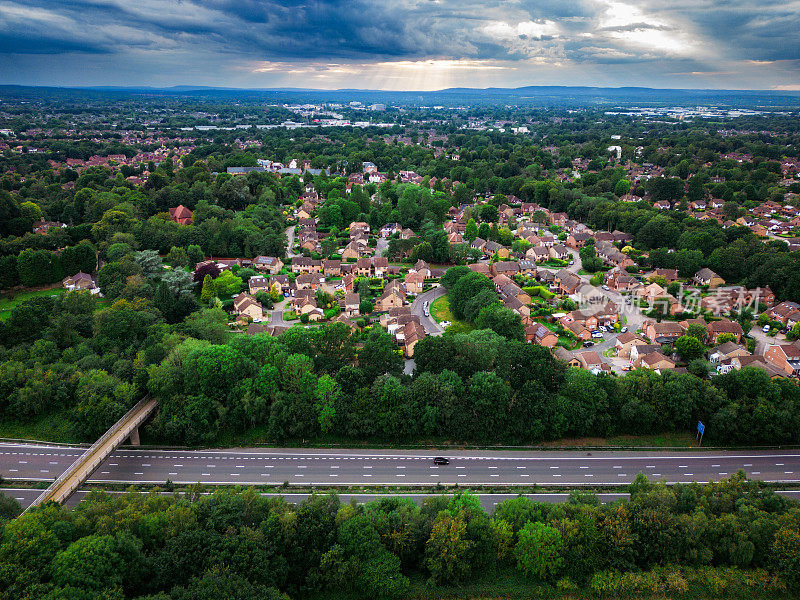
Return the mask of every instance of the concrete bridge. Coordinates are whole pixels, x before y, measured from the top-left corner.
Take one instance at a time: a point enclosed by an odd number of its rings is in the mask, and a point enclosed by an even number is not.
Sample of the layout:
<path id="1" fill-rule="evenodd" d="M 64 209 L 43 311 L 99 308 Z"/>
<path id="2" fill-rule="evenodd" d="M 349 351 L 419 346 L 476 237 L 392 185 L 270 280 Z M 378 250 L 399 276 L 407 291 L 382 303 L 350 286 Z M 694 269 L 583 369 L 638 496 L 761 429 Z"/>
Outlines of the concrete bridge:
<path id="1" fill-rule="evenodd" d="M 139 426 L 152 415 L 158 406 L 157 401 L 147 395 L 132 408 L 90 447 L 60 476 L 32 502 L 28 509 L 51 501 L 63 504 L 89 477 L 106 458 L 113 452 L 128 438 L 133 445 L 139 445 Z"/>

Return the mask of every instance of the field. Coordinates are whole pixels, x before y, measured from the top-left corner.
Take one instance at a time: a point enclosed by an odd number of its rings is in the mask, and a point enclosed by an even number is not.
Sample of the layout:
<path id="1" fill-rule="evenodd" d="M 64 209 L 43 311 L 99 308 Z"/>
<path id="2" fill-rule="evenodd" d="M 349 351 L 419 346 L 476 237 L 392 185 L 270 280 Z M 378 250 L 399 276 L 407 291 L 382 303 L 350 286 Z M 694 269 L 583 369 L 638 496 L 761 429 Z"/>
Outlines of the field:
<path id="1" fill-rule="evenodd" d="M 14 295 L 12 299 L 6 296 L 0 297 L 0 322 L 9 318 L 14 307 L 24 301 L 39 297 L 44 297 L 63 294 L 66 290 L 63 288 L 50 288 L 52 289 L 24 292 Z"/>

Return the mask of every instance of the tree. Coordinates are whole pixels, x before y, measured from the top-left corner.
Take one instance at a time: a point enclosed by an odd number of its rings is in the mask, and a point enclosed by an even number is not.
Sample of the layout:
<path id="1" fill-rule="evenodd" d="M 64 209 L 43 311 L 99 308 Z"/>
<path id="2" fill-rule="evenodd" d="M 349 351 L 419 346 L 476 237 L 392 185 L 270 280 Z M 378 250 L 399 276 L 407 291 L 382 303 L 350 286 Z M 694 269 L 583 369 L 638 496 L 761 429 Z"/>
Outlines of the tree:
<path id="1" fill-rule="evenodd" d="M 564 562 L 562 554 L 563 550 L 563 543 L 561 534 L 559 530 L 539 522 L 528 522 L 518 533 L 518 541 L 514 549 L 518 568 L 528 575 L 543 580 L 554 577 Z"/>
<path id="2" fill-rule="evenodd" d="M 482 308 L 475 322 L 476 327 L 480 329 L 491 329 L 496 333 L 508 339 L 524 341 L 525 337 L 525 330 L 519 314 L 498 304 L 492 304 L 492 305 Z"/>
<path id="3" fill-rule="evenodd" d="M 686 335 L 696 338 L 705 344 L 708 332 L 706 327 L 701 324 L 697 323 L 691 323 L 687 329 Z"/>
<path id="4" fill-rule="evenodd" d="M 425 556 L 424 563 L 430 573 L 432 582 L 439 584 L 445 583 L 456 584 L 466 579 L 472 569 L 468 558 L 475 543 L 467 537 L 467 524 L 464 519 L 463 515 L 453 515 L 448 511 L 442 511 L 437 516 L 432 528 L 430 536 L 425 545 Z"/>
<path id="5" fill-rule="evenodd" d="M 210 274 L 207 274 L 203 280 L 203 283 L 200 298 L 201 302 L 208 304 L 211 300 L 217 296 L 216 288 L 213 280 Z"/>
<path id="6" fill-rule="evenodd" d="M 204 281 L 205 276 L 209 275 L 213 278 L 217 278 L 220 274 L 220 270 L 215 263 L 209 262 L 198 267 L 194 272 L 194 281 L 199 282 Z"/>
<path id="7" fill-rule="evenodd" d="M 682 360 L 688 362 L 701 357 L 704 353 L 705 348 L 702 342 L 695 337 L 688 335 L 683 335 L 675 341 L 675 349 Z"/>
<path id="8" fill-rule="evenodd" d="M 384 374 L 398 375 L 402 372 L 404 364 L 402 356 L 392 335 L 380 327 L 373 327 L 359 352 L 359 364 L 369 382 Z"/>
<path id="9" fill-rule="evenodd" d="M 470 218 L 467 223 L 464 236 L 465 240 L 470 242 L 475 239 L 478 235 L 478 226 L 476 222 L 473 218 Z"/>
<path id="10" fill-rule="evenodd" d="M 732 333 L 723 333 L 718 335 L 716 340 L 716 344 L 719 345 L 723 344 L 727 342 L 737 342 L 737 336 Z"/>
<path id="11" fill-rule="evenodd" d="M 145 251 L 134 252 L 132 255 L 134 262 L 139 265 L 142 275 L 149 279 L 159 277 L 163 274 L 164 267 L 163 262 L 157 251 L 153 250 L 143 250 Z"/>
<path id="12" fill-rule="evenodd" d="M 186 266 L 189 262 L 189 258 L 186 250 L 181 247 L 172 246 L 166 258 L 167 262 L 174 267 L 181 267 Z"/>
<path id="13" fill-rule="evenodd" d="M 374 304 L 370 300 L 364 299 L 359 304 L 359 314 L 364 315 L 368 315 L 372 313 L 374 309 Z"/>
<path id="14" fill-rule="evenodd" d="M 235 275 L 230 271 L 224 271 L 221 275 L 214 280 L 214 284 L 217 296 L 221 298 L 228 298 L 236 295 L 241 292 L 243 283 L 242 278 Z"/>

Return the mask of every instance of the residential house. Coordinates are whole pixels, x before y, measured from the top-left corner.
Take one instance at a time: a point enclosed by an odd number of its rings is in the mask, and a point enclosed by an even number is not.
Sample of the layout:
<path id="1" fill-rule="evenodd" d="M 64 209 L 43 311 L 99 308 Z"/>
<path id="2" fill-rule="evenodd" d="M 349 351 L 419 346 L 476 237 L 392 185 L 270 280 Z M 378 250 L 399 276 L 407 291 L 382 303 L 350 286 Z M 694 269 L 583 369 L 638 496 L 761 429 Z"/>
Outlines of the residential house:
<path id="1" fill-rule="evenodd" d="M 269 291 L 271 288 L 269 281 L 269 278 L 262 276 L 252 276 L 248 281 L 248 285 L 250 294 L 254 294 L 260 291 Z"/>
<path id="2" fill-rule="evenodd" d="M 302 273 L 317 273 L 322 272 L 322 261 L 300 256 L 301 257 L 293 257 L 291 265 L 292 272 L 297 274 Z"/>
<path id="3" fill-rule="evenodd" d="M 374 257 L 372 260 L 372 264 L 374 271 L 375 277 L 385 277 L 387 274 L 389 266 L 388 258 L 384 257 Z"/>
<path id="4" fill-rule="evenodd" d="M 340 302 L 341 309 L 343 314 L 349 317 L 359 314 L 360 306 L 360 295 L 354 292 L 350 292 L 345 294 L 344 298 Z"/>
<path id="5" fill-rule="evenodd" d="M 551 246 L 549 250 L 550 257 L 555 259 L 562 260 L 567 260 L 570 255 L 567 247 L 562 244 L 558 243 Z"/>
<path id="6" fill-rule="evenodd" d="M 287 275 L 276 275 L 269 278 L 269 288 L 277 287 L 279 289 L 280 293 L 287 297 L 293 294 L 295 289 L 294 283 L 289 278 Z"/>
<path id="7" fill-rule="evenodd" d="M 574 321 L 566 324 L 565 328 L 572 332 L 579 340 L 587 341 L 591 339 L 591 330 L 585 326 L 582 322 L 578 321 Z"/>
<path id="8" fill-rule="evenodd" d="M 376 311 L 384 311 L 402 306 L 405 302 L 406 298 L 406 294 L 402 285 L 397 280 L 393 280 L 385 287 L 384 291 L 375 304 Z"/>
<path id="9" fill-rule="evenodd" d="M 519 272 L 520 268 L 519 263 L 515 261 L 499 261 L 491 264 L 491 273 L 493 277 L 501 274 L 510 277 Z"/>
<path id="10" fill-rule="evenodd" d="M 279 258 L 267 256 L 258 256 L 253 259 L 253 267 L 260 271 L 267 272 L 274 275 L 280 272 L 284 265 L 283 261 Z"/>
<path id="11" fill-rule="evenodd" d="M 526 257 L 536 262 L 543 262 L 547 261 L 550 257 L 550 253 L 548 248 L 544 246 L 533 246 L 527 250 Z"/>
<path id="12" fill-rule="evenodd" d="M 666 370 L 675 369 L 676 363 L 664 355 L 659 351 L 655 351 L 641 357 L 641 358 L 635 366 L 660 372 Z"/>
<path id="13" fill-rule="evenodd" d="M 571 353 L 561 346 L 555 346 L 552 350 L 553 355 L 557 358 L 567 363 L 568 366 L 574 368 L 581 368 L 581 362 Z"/>
<path id="14" fill-rule="evenodd" d="M 696 273 L 693 279 L 699 285 L 707 286 L 711 288 L 715 288 L 726 283 L 721 277 L 711 270 L 707 268 L 703 268 Z"/>
<path id="15" fill-rule="evenodd" d="M 747 356 L 751 355 L 744 346 L 730 341 L 724 343 L 711 349 L 708 354 L 708 358 L 710 363 L 717 365 L 717 373 L 725 373 L 732 369 L 733 365 L 731 359 L 735 357 Z"/>
<path id="16" fill-rule="evenodd" d="M 525 328 L 525 332 L 526 340 L 531 343 L 550 348 L 552 348 L 556 346 L 558 342 L 558 336 L 553 332 L 543 325 L 538 323 L 534 323 Z"/>
<path id="17" fill-rule="evenodd" d="M 417 343 L 425 337 L 425 332 L 424 328 L 418 320 L 410 320 L 403 326 L 403 353 L 406 358 L 412 358 L 414 355 L 414 350 Z"/>
<path id="18" fill-rule="evenodd" d="M 715 343 L 720 335 L 725 334 L 731 334 L 735 336 L 735 342 L 740 342 L 744 333 L 741 326 L 738 322 L 727 320 L 722 320 L 709 322 L 707 326 L 709 344 L 710 343 Z"/>
<path id="19" fill-rule="evenodd" d="M 658 268 L 653 271 L 650 276 L 651 278 L 655 277 L 659 277 L 665 279 L 669 283 L 673 282 L 678 280 L 678 273 L 677 269 Z"/>
<path id="20" fill-rule="evenodd" d="M 767 361 L 765 356 L 755 355 L 746 355 L 744 356 L 734 356 L 729 359 L 724 360 L 722 364 L 729 363 L 732 368 L 736 370 L 740 370 L 745 367 L 752 367 L 759 368 L 765 371 L 771 379 L 783 378 L 787 376 L 786 371 L 770 362 Z"/>
<path id="21" fill-rule="evenodd" d="M 587 233 L 584 232 L 580 233 L 570 233 L 566 240 L 566 245 L 570 248 L 574 249 L 578 249 L 583 248 L 586 243 L 592 236 Z"/>
<path id="22" fill-rule="evenodd" d="M 634 346 L 640 346 L 647 345 L 647 343 L 643 338 L 636 334 L 631 332 L 625 332 L 617 336 L 615 343 L 615 349 L 617 357 L 629 358 L 631 353 L 631 348 Z"/>
<path id="23" fill-rule="evenodd" d="M 61 281 L 64 288 L 71 291 L 76 290 L 82 290 L 91 291 L 97 289 L 97 285 L 91 275 L 81 272 L 79 272 L 74 275 L 67 277 Z"/>
<path id="24" fill-rule="evenodd" d="M 180 225 L 188 225 L 192 224 L 193 216 L 193 212 L 183 205 L 179 205 L 178 207 L 172 208 L 169 209 L 169 215 L 172 220 L 176 223 Z"/>
<path id="25" fill-rule="evenodd" d="M 256 301 L 254 297 L 247 293 L 243 292 L 233 299 L 234 313 L 240 317 L 246 317 L 251 319 L 254 321 L 260 321 L 263 317 L 263 308 L 261 304 Z"/>
<path id="26" fill-rule="evenodd" d="M 50 229 L 63 228 L 67 227 L 66 223 L 58 221 L 46 221 L 44 217 L 41 217 L 39 222 L 34 223 L 33 232 L 40 235 L 46 235 Z"/>
<path id="27" fill-rule="evenodd" d="M 371 274 L 372 265 L 371 261 L 369 257 L 362 257 L 358 258 L 354 266 L 353 265 L 352 273 L 358 277 L 369 277 Z"/>
<path id="28" fill-rule="evenodd" d="M 595 351 L 584 351 L 575 355 L 578 360 L 581 368 L 595 372 L 606 371 L 610 370 L 609 366 L 603 363 L 599 354 Z"/>
<path id="29" fill-rule="evenodd" d="M 651 340 L 659 344 L 672 343 L 684 334 L 684 330 L 678 323 L 670 321 L 656 322 L 650 321 L 643 328 L 645 335 Z"/>
<path id="30" fill-rule="evenodd" d="M 264 334 L 272 336 L 276 336 L 280 335 L 286 331 L 289 328 L 285 326 L 273 326 L 268 323 L 251 323 L 246 330 L 244 334 L 251 335 Z"/>
<path id="31" fill-rule="evenodd" d="M 770 344 L 763 356 L 767 362 L 791 376 L 796 376 L 800 371 L 800 347 L 794 344 Z"/>
<path id="32" fill-rule="evenodd" d="M 800 318 L 800 304 L 792 301 L 784 301 L 770 308 L 767 313 L 771 320 L 779 321 L 785 325 L 792 319 L 796 321 Z"/>
<path id="33" fill-rule="evenodd" d="M 341 260 L 323 260 L 323 273 L 325 277 L 337 277 L 342 275 L 341 267 Z"/>
<path id="34" fill-rule="evenodd" d="M 565 295 L 570 295 L 576 293 L 583 284 L 583 281 L 575 274 L 565 269 L 562 269 L 554 274 L 554 282 L 560 294 Z"/>
<path id="35" fill-rule="evenodd" d="M 642 358 L 648 354 L 658 351 L 661 351 L 661 344 L 631 344 L 629 353 L 630 365 L 638 364 Z"/>
<path id="36" fill-rule="evenodd" d="M 300 273 L 295 279 L 295 285 L 298 290 L 307 290 L 305 289 L 317 290 L 321 288 L 324 278 L 321 274 L 315 273 Z"/>
<path id="37" fill-rule="evenodd" d="M 538 271 L 536 264 L 533 260 L 523 259 L 518 262 L 519 268 L 519 273 L 528 277 L 535 277 Z"/>
<path id="38" fill-rule="evenodd" d="M 425 278 L 423 274 L 409 272 L 404 276 L 404 281 L 406 293 L 416 295 L 422 293 L 424 286 Z"/>
<path id="39" fill-rule="evenodd" d="M 473 263 L 468 265 L 467 265 L 473 272 L 480 273 L 489 277 L 491 276 L 491 268 L 489 264 L 485 263 Z"/>
<path id="40" fill-rule="evenodd" d="M 418 260 L 410 271 L 416 273 L 420 274 L 426 279 L 431 277 L 431 271 L 430 264 L 425 261 L 420 259 Z"/>

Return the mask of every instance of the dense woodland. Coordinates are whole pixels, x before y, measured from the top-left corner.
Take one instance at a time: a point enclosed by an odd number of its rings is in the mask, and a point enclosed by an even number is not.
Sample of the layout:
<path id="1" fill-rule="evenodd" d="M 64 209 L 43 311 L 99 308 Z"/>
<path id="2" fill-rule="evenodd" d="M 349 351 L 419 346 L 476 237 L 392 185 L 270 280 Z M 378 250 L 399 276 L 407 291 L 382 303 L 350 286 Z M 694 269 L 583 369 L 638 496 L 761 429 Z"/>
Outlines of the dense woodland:
<path id="1" fill-rule="evenodd" d="M 413 590 L 422 595 L 477 581 L 514 581 L 517 589 L 529 588 L 531 594 L 576 594 L 581 588 L 599 596 L 664 595 L 686 597 L 772 598 L 791 597 L 800 591 L 800 510 L 796 504 L 738 475 L 726 482 L 704 485 L 653 486 L 641 475 L 631 487 L 631 501 L 601 505 L 593 494 L 574 494 L 566 504 L 544 504 L 522 497 L 502 502 L 490 516 L 468 492 L 430 498 L 420 506 L 402 497 L 388 498 L 360 506 L 341 503 L 335 495 L 317 495 L 296 507 L 280 499 L 266 499 L 253 490 L 218 491 L 207 497 L 198 486 L 182 498 L 134 492 L 124 496 L 92 495 L 73 510 L 49 505 L 7 522 L 15 513 L 12 503 L 3 503 L 4 531 L 0 549 L 0 598 L 18 600 L 89 600 L 135 598 L 142 600 L 253 600 L 297 598 L 405 598 Z"/>

